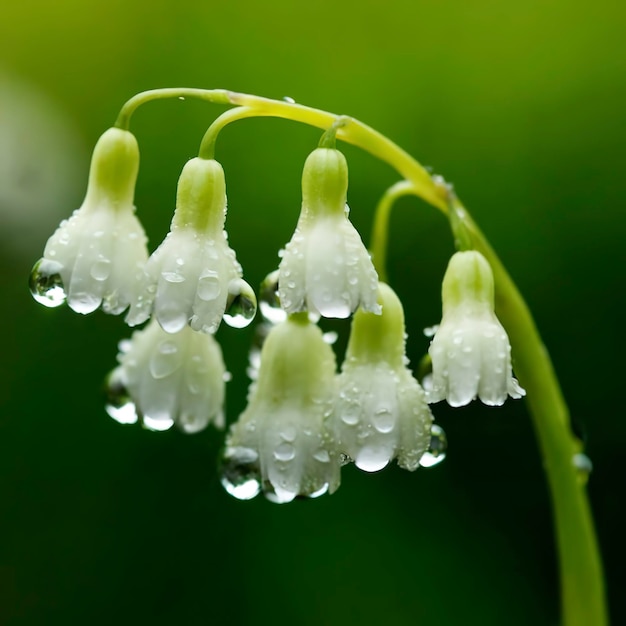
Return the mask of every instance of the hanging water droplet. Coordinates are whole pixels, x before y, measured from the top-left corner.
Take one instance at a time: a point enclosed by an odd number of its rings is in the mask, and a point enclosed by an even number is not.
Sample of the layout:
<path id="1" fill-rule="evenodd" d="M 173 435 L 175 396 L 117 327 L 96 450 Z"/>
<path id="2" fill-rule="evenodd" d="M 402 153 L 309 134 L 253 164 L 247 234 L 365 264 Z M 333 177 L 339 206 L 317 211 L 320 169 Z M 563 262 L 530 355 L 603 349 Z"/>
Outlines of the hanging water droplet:
<path id="1" fill-rule="evenodd" d="M 437 324 L 432 326 L 424 328 L 423 333 L 426 337 L 433 337 L 436 333 L 439 327 L 439 324 Z"/>
<path id="2" fill-rule="evenodd" d="M 445 459 L 447 448 L 447 438 L 443 429 L 438 424 L 433 424 L 431 428 L 431 438 L 428 450 L 423 455 L 420 460 L 420 465 L 423 467 L 431 467 L 440 463 Z"/>
<path id="3" fill-rule="evenodd" d="M 42 258 L 34 266 L 30 275 L 29 282 L 30 291 L 34 299 L 39 303 L 47 307 L 52 308 L 60 306 L 66 299 L 66 295 L 60 274 L 62 267 L 61 263 Z"/>
<path id="4" fill-rule="evenodd" d="M 287 313 L 281 307 L 280 300 L 278 296 L 278 281 L 279 271 L 277 270 L 267 275 L 260 285 L 259 303 L 260 311 L 263 317 L 269 322 L 273 324 L 278 324 L 286 319 Z"/>
<path id="5" fill-rule="evenodd" d="M 276 485 L 266 481 L 263 486 L 263 494 L 266 499 L 274 503 L 282 504 L 291 502 L 298 494 L 279 485 Z"/>
<path id="6" fill-rule="evenodd" d="M 155 418 L 148 415 L 144 415 L 142 421 L 144 427 L 149 430 L 154 431 L 160 432 L 165 431 L 171 428 L 174 424 L 174 420 L 168 417 L 161 417 Z"/>
<path id="7" fill-rule="evenodd" d="M 329 487 L 329 483 L 324 483 L 322 487 L 315 491 L 308 494 L 305 494 L 307 498 L 315 499 L 328 492 Z"/>
<path id="8" fill-rule="evenodd" d="M 359 450 L 354 461 L 356 466 L 363 471 L 374 472 L 381 470 L 389 463 L 390 457 L 389 450 L 385 447 L 372 445 L 370 446 L 365 446 Z"/>
<path id="9" fill-rule="evenodd" d="M 208 271 L 199 278 L 197 289 L 197 294 L 200 299 L 207 301 L 214 300 L 220 295 L 221 288 L 217 272 L 213 271 Z"/>
<path id="10" fill-rule="evenodd" d="M 132 400 L 124 382 L 124 379 L 121 368 L 117 368 L 110 373 L 105 382 L 105 388 L 106 400 L 105 409 L 109 416 L 121 424 L 133 424 L 137 422 L 138 418 L 135 405 Z"/>
<path id="11" fill-rule="evenodd" d="M 249 448 L 240 447 L 226 448 L 221 462 L 220 471 L 220 481 L 225 490 L 232 496 L 240 500 L 250 500 L 259 494 L 261 486 L 260 472 L 257 452 Z"/>
<path id="12" fill-rule="evenodd" d="M 242 279 L 233 279 L 229 285 L 229 292 L 226 309 L 223 318 L 228 325 L 235 328 L 243 328 L 249 325 L 252 321 L 256 313 L 257 305 L 256 297 L 250 285 Z"/>
<path id="13" fill-rule="evenodd" d="M 593 466 L 592 462 L 589 457 L 585 454 L 581 452 L 576 454 L 572 456 L 572 462 L 575 468 L 576 468 L 578 480 L 580 484 L 584 485 L 587 483 L 590 473 L 592 472 Z"/>

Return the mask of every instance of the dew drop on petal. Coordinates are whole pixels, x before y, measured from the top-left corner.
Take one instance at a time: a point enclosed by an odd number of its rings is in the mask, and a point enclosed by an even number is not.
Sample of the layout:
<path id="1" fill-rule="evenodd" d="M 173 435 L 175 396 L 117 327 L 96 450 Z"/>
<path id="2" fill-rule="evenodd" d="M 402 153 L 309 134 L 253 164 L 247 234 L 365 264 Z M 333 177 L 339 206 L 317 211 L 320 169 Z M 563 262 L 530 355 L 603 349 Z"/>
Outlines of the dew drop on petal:
<path id="1" fill-rule="evenodd" d="M 255 317 L 257 306 L 256 297 L 251 287 L 243 279 L 234 279 L 229 285 L 229 292 L 226 309 L 223 318 L 228 325 L 235 328 L 243 328 L 249 325 Z"/>
<path id="2" fill-rule="evenodd" d="M 321 448 L 313 454 L 313 458 L 322 463 L 328 463 L 330 460 L 330 456 L 327 450 L 322 448 Z"/>
<path id="3" fill-rule="evenodd" d="M 442 462 L 446 458 L 447 444 L 447 438 L 443 429 L 438 424 L 433 424 L 431 428 L 431 438 L 428 450 L 423 455 L 420 460 L 420 465 L 423 467 L 432 467 Z"/>
<path id="4" fill-rule="evenodd" d="M 379 433 L 388 433 L 393 430 L 395 423 L 395 417 L 389 409 L 385 407 L 381 407 L 373 414 L 372 421 L 374 426 Z"/>
<path id="5" fill-rule="evenodd" d="M 197 294 L 199 298 L 205 301 L 215 300 L 219 296 L 221 289 L 217 272 L 213 271 L 208 271 L 199 278 L 197 289 Z"/>
<path id="6" fill-rule="evenodd" d="M 287 462 L 292 460 L 295 456 L 295 448 L 291 442 L 287 441 L 282 441 L 274 450 L 274 457 L 279 461 Z"/>
<path id="7" fill-rule="evenodd" d="M 220 468 L 220 481 L 225 490 L 232 496 L 240 500 L 250 500 L 259 494 L 261 486 L 260 472 L 257 452 L 249 448 L 239 447 L 233 447 L 225 449 Z"/>
<path id="8" fill-rule="evenodd" d="M 60 274 L 62 267 L 60 263 L 41 258 L 34 266 L 30 275 L 29 282 L 30 291 L 34 299 L 39 303 L 50 308 L 58 307 L 65 302 L 66 296 Z"/>
<path id="9" fill-rule="evenodd" d="M 111 270 L 111 262 L 107 259 L 100 259 L 95 262 L 92 266 L 90 270 L 90 274 L 93 279 L 99 281 L 105 281 L 109 277 Z"/>
<path id="10" fill-rule="evenodd" d="M 150 374 L 156 379 L 165 378 L 177 370 L 182 365 L 182 355 L 174 342 L 170 341 L 164 341 L 159 346 L 157 351 L 152 356 L 149 363 Z"/>

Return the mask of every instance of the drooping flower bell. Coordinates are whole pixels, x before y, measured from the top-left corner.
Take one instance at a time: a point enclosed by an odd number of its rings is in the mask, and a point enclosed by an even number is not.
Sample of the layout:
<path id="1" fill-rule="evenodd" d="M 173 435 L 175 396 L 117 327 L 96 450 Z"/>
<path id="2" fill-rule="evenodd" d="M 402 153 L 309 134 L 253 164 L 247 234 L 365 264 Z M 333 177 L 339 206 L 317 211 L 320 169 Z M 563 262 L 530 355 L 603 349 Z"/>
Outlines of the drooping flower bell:
<path id="1" fill-rule="evenodd" d="M 186 325 L 176 334 L 167 333 L 153 319 L 144 329 L 134 332 L 131 339 L 121 342 L 118 358 L 120 365 L 111 372 L 106 382 L 107 404 L 106 409 L 110 416 L 121 423 L 135 423 L 140 419 L 147 428 L 158 431 L 167 430 L 176 423 L 184 432 L 194 433 L 203 429 L 211 422 L 218 428 L 224 427 L 223 406 L 224 402 L 226 373 L 220 346 L 212 336 L 195 332 Z"/>
<path id="2" fill-rule="evenodd" d="M 432 362 L 432 382 L 429 391 L 429 402 L 437 402 L 444 399 L 453 407 L 466 405 L 477 397 L 486 405 L 502 405 L 508 396 L 519 398 L 526 394 L 512 374 L 511 347 L 507 334 L 494 313 L 494 284 L 493 273 L 487 260 L 478 251 L 470 250 L 455 253 L 450 260 L 443 280 L 442 291 L 443 317 L 429 348 L 429 352 Z"/>
<path id="3" fill-rule="evenodd" d="M 339 459 L 334 446 L 325 429 L 325 421 L 331 410 L 334 394 L 335 357 L 331 347 L 324 341 L 321 330 L 309 321 L 306 314 L 294 315 L 272 327 L 262 348 L 258 379 L 250 387 L 248 405 L 228 434 L 222 465 L 222 483 L 230 494 L 240 499 L 251 499 L 262 490 L 268 499 L 281 503 L 288 502 L 299 496 L 312 498 L 337 489 L 340 481 Z"/>
<path id="4" fill-rule="evenodd" d="M 346 203 L 348 180 L 347 163 L 342 153 L 333 148 L 318 148 L 306 159 L 302 179 L 303 203 L 295 232 L 284 250 L 279 269 L 279 295 L 282 307 L 289 313 L 308 311 L 316 312 L 325 317 L 346 318 L 360 306 L 367 311 L 379 314 L 380 308 L 376 300 L 378 278 L 370 257 L 358 233 L 347 217 L 349 210 Z"/>
<path id="5" fill-rule="evenodd" d="M 215 333 L 223 318 L 230 326 L 243 327 L 249 324 L 256 312 L 256 297 L 252 289 L 242 278 L 242 269 L 228 243 L 224 225 L 226 213 L 226 201 L 224 171 L 216 160 L 193 158 L 183 168 L 178 184 L 176 208 L 168 235 L 146 264 L 144 285 L 140 296 L 131 308 L 127 321 L 132 326 L 147 320 L 152 311 L 164 330 L 174 334 L 189 323 L 193 329 L 207 333 Z"/>
<path id="6" fill-rule="evenodd" d="M 43 258 L 34 266 L 30 281 L 31 292 L 37 301 L 49 307 L 61 305 L 65 300 L 74 311 L 85 314 L 92 312 L 102 305 L 104 312 L 115 314 L 123 312 L 136 297 L 142 276 L 143 267 L 148 257 L 145 233 L 135 214 L 134 193 L 139 164 L 139 152 L 136 139 L 130 132 L 112 127 L 101 136 L 95 147 L 91 163 L 87 193 L 82 205 L 68 220 L 64 220 L 46 244 Z"/>
<path id="7" fill-rule="evenodd" d="M 360 469 L 373 472 L 383 469 L 394 457 L 402 469 L 417 470 L 421 457 L 428 449 L 431 438 L 432 417 L 423 389 L 407 368 L 405 352 L 405 336 L 404 313 L 399 299 L 388 285 L 379 283 L 379 302 L 382 306 L 382 315 L 375 315 L 360 310 L 355 313 L 345 359 L 338 377 L 338 396 L 334 406 L 330 427 L 335 434 L 339 450 L 351 458 Z"/>

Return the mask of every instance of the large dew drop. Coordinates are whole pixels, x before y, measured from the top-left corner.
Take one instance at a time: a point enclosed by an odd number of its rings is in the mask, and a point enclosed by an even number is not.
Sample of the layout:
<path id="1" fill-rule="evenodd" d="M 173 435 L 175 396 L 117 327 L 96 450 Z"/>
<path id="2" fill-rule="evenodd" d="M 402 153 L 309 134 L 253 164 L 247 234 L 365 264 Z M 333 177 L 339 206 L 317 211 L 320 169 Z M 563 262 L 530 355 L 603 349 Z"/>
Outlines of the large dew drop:
<path id="1" fill-rule="evenodd" d="M 29 279 L 29 285 L 32 296 L 38 303 L 51 308 L 57 307 L 64 303 L 66 299 L 66 295 L 60 274 L 62 267 L 61 263 L 41 258 L 34 266 Z"/>
<path id="2" fill-rule="evenodd" d="M 120 370 L 117 369 L 112 371 L 105 382 L 106 401 L 105 408 L 108 415 L 119 423 L 124 424 L 133 424 L 137 422 L 138 418 L 136 408 L 124 383 Z"/>
<path id="3" fill-rule="evenodd" d="M 432 467 L 442 462 L 446 458 L 447 444 L 447 438 L 443 429 L 438 424 L 433 424 L 431 430 L 431 438 L 429 448 L 423 455 L 420 460 L 420 465 L 423 467 Z"/>
<path id="4" fill-rule="evenodd" d="M 375 472 L 383 469 L 389 462 L 393 453 L 389 451 L 386 446 L 367 445 L 359 450 L 354 461 L 356 466 L 360 469 L 367 472 Z"/>
<path id="5" fill-rule="evenodd" d="M 256 296 L 248 283 L 241 279 L 235 279 L 230 282 L 226 310 L 223 316 L 224 321 L 230 326 L 236 328 L 243 328 L 249 325 L 255 317 L 257 306 Z"/>
<path id="6" fill-rule="evenodd" d="M 225 490 L 232 496 L 240 500 L 250 500 L 259 494 L 261 487 L 259 460 L 257 452 L 249 448 L 239 447 L 233 447 L 225 450 L 221 464 L 220 473 L 221 471 L 220 481 Z"/>

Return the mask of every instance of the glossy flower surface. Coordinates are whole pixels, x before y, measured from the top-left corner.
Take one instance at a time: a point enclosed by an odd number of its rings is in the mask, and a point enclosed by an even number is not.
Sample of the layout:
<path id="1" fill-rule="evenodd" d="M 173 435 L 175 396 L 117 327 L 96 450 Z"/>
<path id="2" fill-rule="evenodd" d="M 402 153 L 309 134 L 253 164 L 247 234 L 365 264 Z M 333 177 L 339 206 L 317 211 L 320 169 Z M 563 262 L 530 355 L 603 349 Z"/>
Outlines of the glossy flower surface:
<path id="1" fill-rule="evenodd" d="M 369 254 L 365 248 L 358 233 L 348 218 L 348 207 L 346 203 L 348 175 L 345 157 L 335 149 L 319 148 L 310 155 L 305 163 L 302 182 L 303 196 L 302 208 L 295 232 L 283 252 L 279 270 L 279 295 L 282 307 L 289 313 L 308 311 L 316 312 L 325 317 L 346 318 L 360 306 L 367 311 L 379 313 L 380 308 L 376 300 L 378 279 Z"/>
<path id="2" fill-rule="evenodd" d="M 252 320 L 256 311 L 256 298 L 252 289 L 242 278 L 242 270 L 233 251 L 228 244 L 227 235 L 223 228 L 226 212 L 226 201 L 224 175 L 221 165 L 217 161 L 194 158 L 186 164 L 179 180 L 176 211 L 167 237 L 147 262 L 143 288 L 127 319 L 129 324 L 136 325 L 146 320 L 152 312 L 166 332 L 176 333 L 189 323 L 193 329 L 212 334 L 218 329 L 223 317 L 231 326 L 244 327 Z"/>
<path id="3" fill-rule="evenodd" d="M 400 466 L 411 471 L 418 467 L 420 459 L 429 447 L 431 436 L 432 416 L 423 390 L 406 366 L 404 316 L 401 303 L 390 287 L 382 283 L 379 287 L 379 301 L 382 305 L 381 316 L 359 311 L 355 313 L 345 361 L 337 381 L 338 395 L 331 421 L 331 428 L 336 437 L 340 451 L 350 457 L 360 469 L 371 472 L 381 470 L 395 457 Z"/>
<path id="4" fill-rule="evenodd" d="M 506 332 L 496 317 L 494 310 L 494 288 L 493 273 L 486 259 L 477 251 L 456 252 L 451 259 L 445 274 L 442 287 L 443 317 L 429 348 L 433 371 L 431 387 L 428 392 L 429 402 L 445 400 L 453 407 L 466 405 L 477 397 L 486 405 L 502 405 L 508 397 L 519 398 L 526 394 L 512 374 L 511 355 L 511 346 Z"/>
<path id="5" fill-rule="evenodd" d="M 325 421 L 331 411 L 334 394 L 335 359 L 332 349 L 324 341 L 321 331 L 303 315 L 288 318 L 271 329 L 263 346 L 257 381 L 251 385 L 248 406 L 231 428 L 227 439 L 222 468 L 222 483 L 230 494 L 241 499 L 250 499 L 262 490 L 268 499 L 281 503 L 288 502 L 299 496 L 316 497 L 327 492 L 332 493 L 338 488 L 340 479 L 339 458 L 325 430 Z"/>
<path id="6" fill-rule="evenodd" d="M 220 346 L 212 336 L 196 332 L 187 326 L 175 334 L 166 333 L 154 319 L 144 329 L 134 332 L 131 339 L 120 343 L 119 365 L 109 376 L 107 383 L 107 413 L 121 423 L 135 423 L 139 418 L 148 429 L 160 431 L 165 430 L 176 424 L 186 433 L 197 433 L 212 422 L 218 429 L 224 427 L 223 406 L 224 402 L 226 373 Z"/>
<path id="7" fill-rule="evenodd" d="M 136 140 L 128 131 L 112 128 L 105 132 L 96 145 L 92 159 L 87 193 L 83 204 L 68 220 L 64 220 L 46 244 L 43 257 L 36 265 L 31 276 L 31 290 L 36 300 L 47 306 L 57 306 L 65 300 L 74 311 L 85 314 L 92 312 L 101 306 L 105 312 L 115 314 L 122 313 L 137 296 L 143 275 L 143 268 L 148 257 L 145 233 L 134 212 L 133 197 L 139 162 L 139 153 Z"/>

